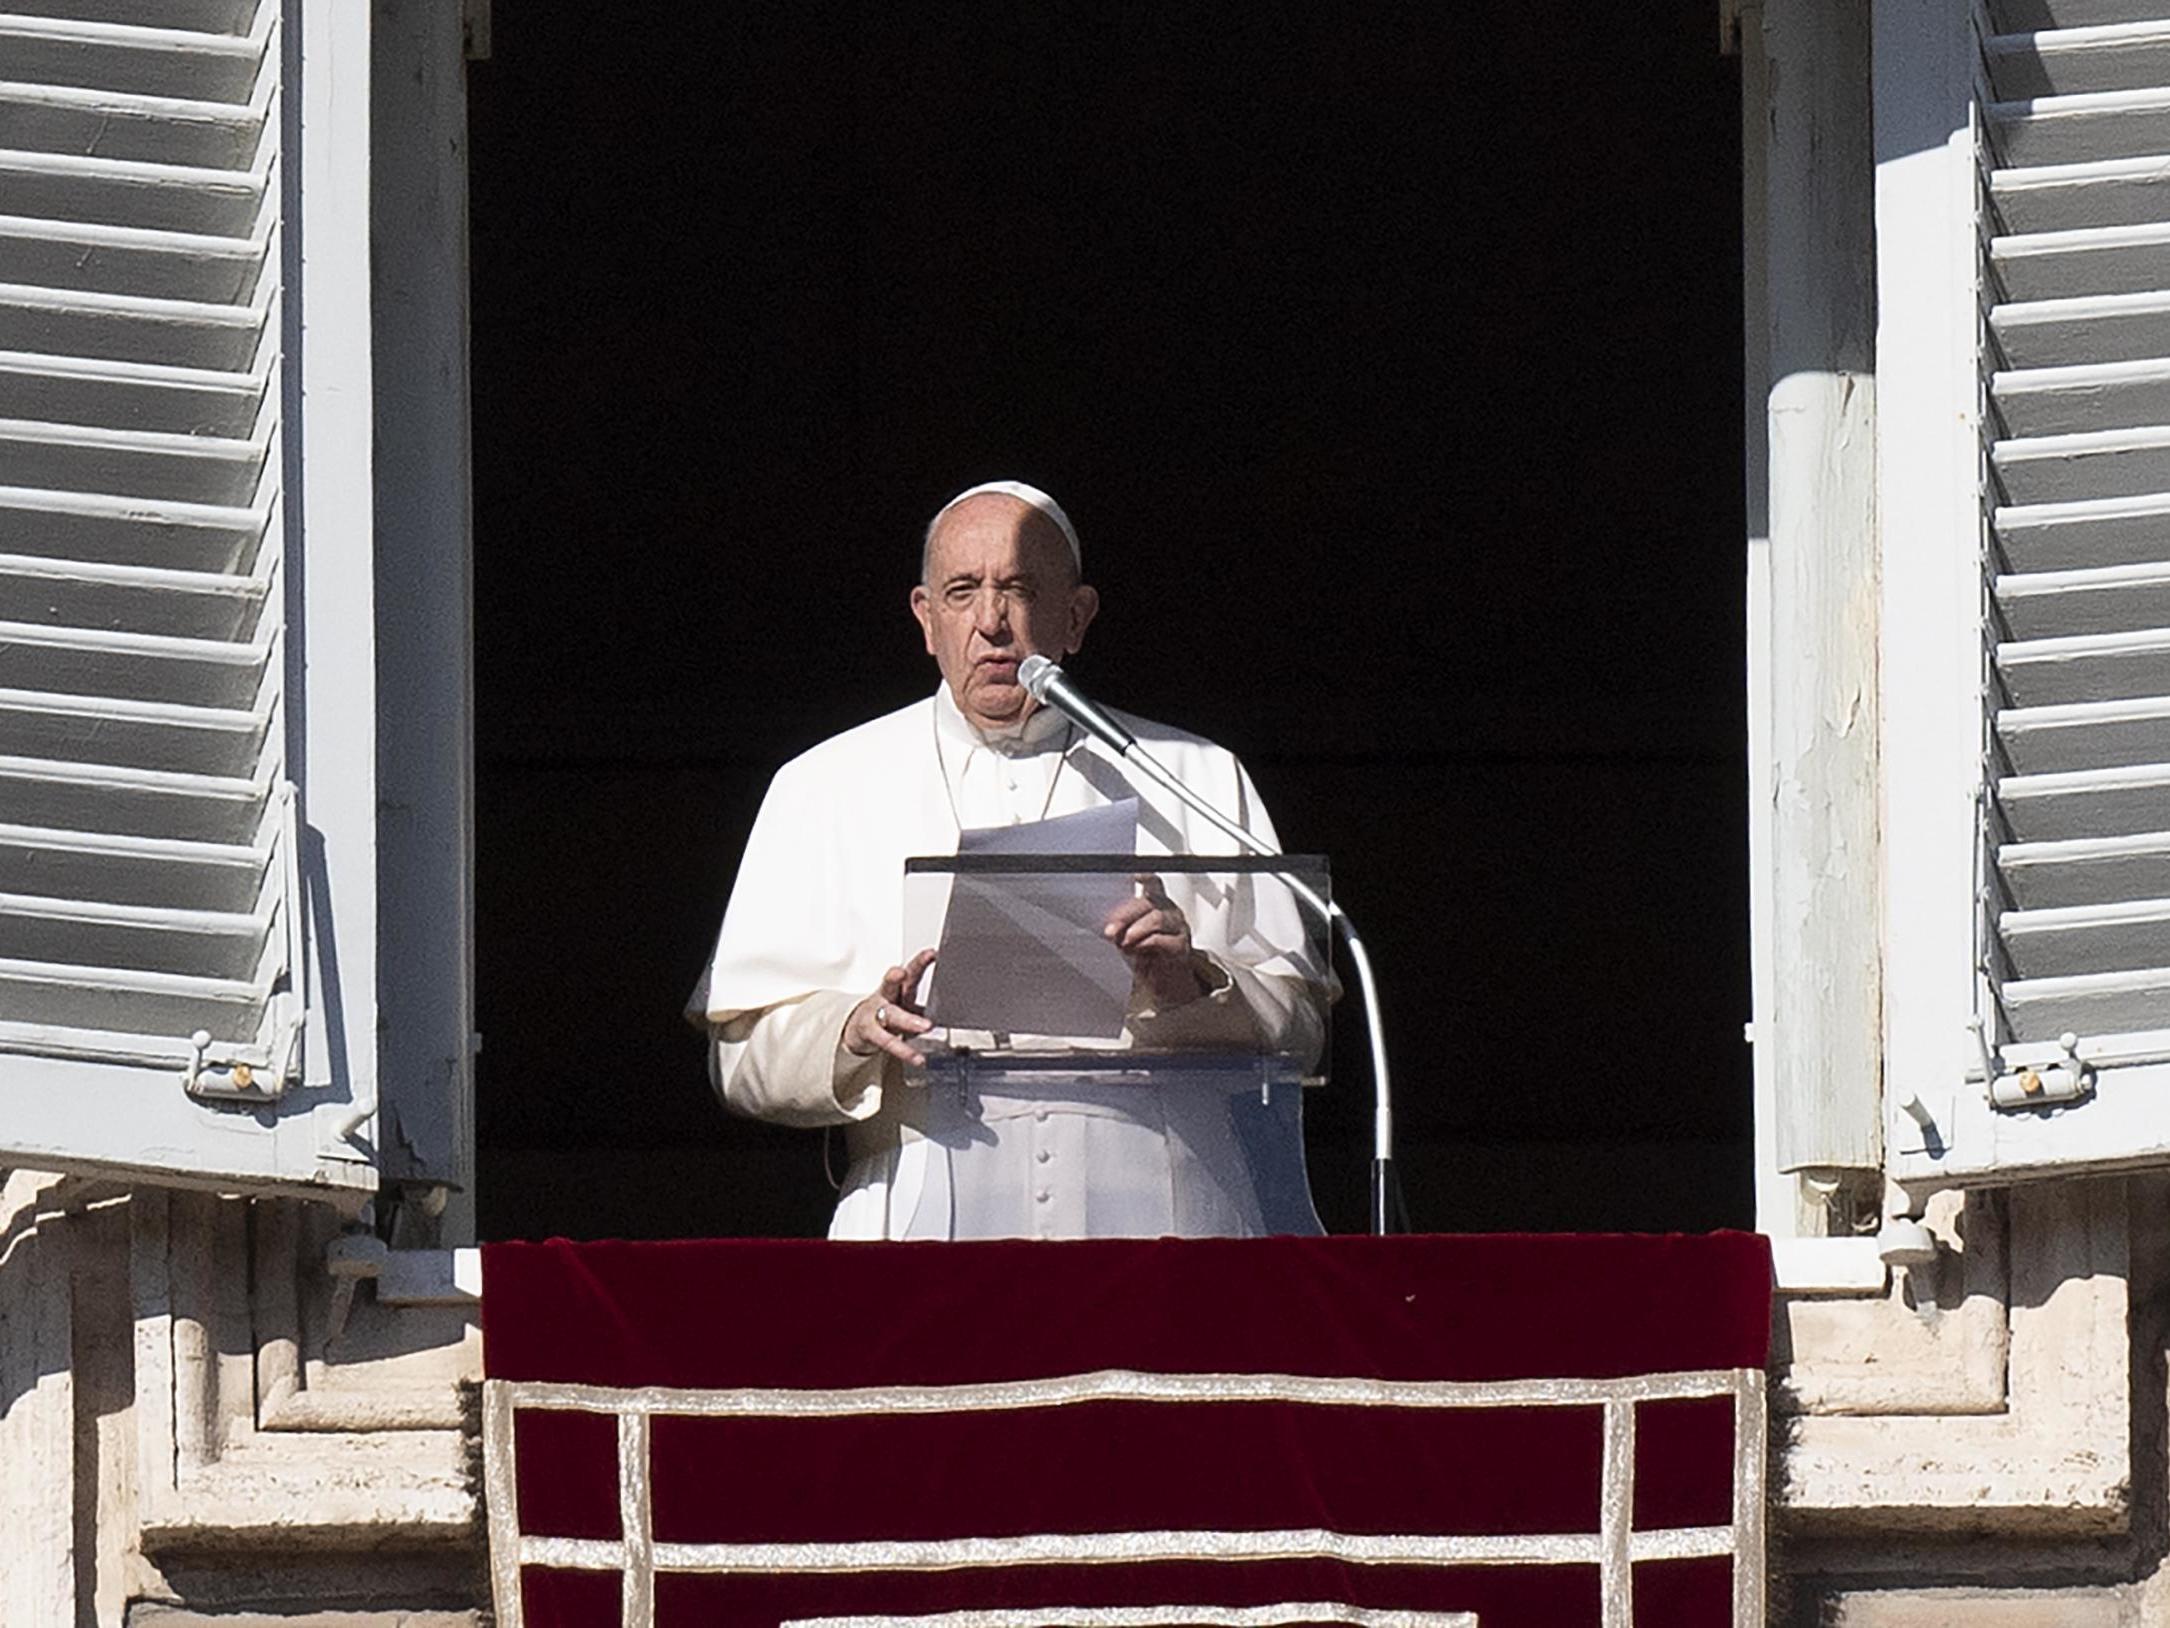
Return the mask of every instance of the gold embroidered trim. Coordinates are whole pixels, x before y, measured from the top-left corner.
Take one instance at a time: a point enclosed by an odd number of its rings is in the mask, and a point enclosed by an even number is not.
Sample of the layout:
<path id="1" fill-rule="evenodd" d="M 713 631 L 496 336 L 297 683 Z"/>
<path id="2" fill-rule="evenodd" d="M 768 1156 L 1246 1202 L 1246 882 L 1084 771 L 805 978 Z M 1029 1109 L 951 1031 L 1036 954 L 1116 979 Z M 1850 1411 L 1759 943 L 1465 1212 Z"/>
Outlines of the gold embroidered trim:
<path id="1" fill-rule="evenodd" d="M 1126 1628 L 1156 1628 L 1160 1625 L 1210 1625 L 1214 1628 L 1275 1628 L 1292 1624 L 1331 1623 L 1353 1628 L 1481 1628 L 1476 1614 L 1467 1612 L 1434 1612 L 1358 1606 L 1335 1602 L 1295 1602 L 1263 1606 L 1171 1605 L 1111 1607 L 1048 1607 L 962 1610 L 913 1616 L 791 1618 L 778 1628 L 949 1628 Z"/>
<path id="2" fill-rule="evenodd" d="M 962 1385 L 806 1390 L 768 1389 L 686 1390 L 490 1380 L 484 1386 L 484 1479 L 488 1502 L 493 1595 L 501 1628 L 522 1628 L 521 1567 L 623 1571 L 623 1628 L 652 1628 L 654 1576 L 659 1571 L 700 1573 L 922 1571 L 1025 1565 L 1330 1559 L 1365 1565 L 1593 1565 L 1599 1568 L 1605 1628 L 1627 1628 L 1632 1619 L 1632 1568 L 1640 1562 L 1730 1557 L 1735 1628 L 1764 1628 L 1766 1404 L 1764 1374 L 1753 1370 L 1716 1370 L 1604 1380 L 1402 1381 L 1268 1374 L 1161 1374 L 1111 1370 L 1036 1380 Z M 1345 1534 L 1321 1529 L 1254 1532 L 1154 1531 L 823 1543 L 655 1544 L 649 1461 L 653 1417 L 840 1417 L 1024 1410 L 1099 1401 L 1289 1403 L 1332 1406 L 1444 1408 L 1598 1405 L 1604 1409 L 1599 1532 L 1526 1535 Z M 617 1418 L 622 1537 L 616 1541 L 532 1536 L 519 1531 L 513 1419 L 520 1407 L 611 1414 Z M 1727 1526 L 1633 1531 L 1635 1408 L 1641 1402 L 1727 1395 L 1734 1401 L 1733 1521 Z M 1473 1617 L 1416 1613 L 1320 1617 L 1321 1611 L 1371 1608 L 1286 1607 L 1313 1615 L 1256 1618 L 1261 1623 L 1326 1619 L 1368 1628 L 1392 1622 L 1457 1624 Z M 1166 1607 L 1182 1617 L 1032 1617 L 1047 1622 L 1251 1621 L 1228 1612 L 1284 1608 L 1222 1608 L 1220 1617 L 1197 1616 L 1193 1607 Z M 916 1619 L 935 1628 L 1018 1622 L 1016 1614 L 966 1612 Z"/>
<path id="3" fill-rule="evenodd" d="M 519 1525 L 514 1429 L 518 1390 L 505 1382 L 486 1380 L 482 1389 L 484 1490 L 489 1541 L 489 1565 L 495 1620 L 499 1628 L 524 1628 L 524 1610 L 520 1585 L 520 1552 L 524 1540 Z"/>
<path id="4" fill-rule="evenodd" d="M 515 1406 L 615 1414 L 633 1412 L 692 1417 L 838 1417 L 1022 1410 L 1103 1401 L 1168 1402 L 1277 1402 L 1333 1406 L 1434 1408 L 1589 1405 L 1735 1395 L 1740 1385 L 1734 1370 L 1712 1370 L 1605 1380 L 1409 1381 L 1271 1374 L 1172 1374 L 1122 1370 L 1107 1370 L 1042 1379 L 940 1386 L 917 1385 L 834 1389 L 729 1389 L 619 1388 L 562 1382 L 507 1382 L 516 1392 Z"/>
<path id="5" fill-rule="evenodd" d="M 1767 1482 L 1770 1445 L 1768 1438 L 1766 1380 L 1764 1371 L 1740 1369 L 1734 1404 L 1735 1443 L 1732 1505 L 1734 1622 L 1737 1628 L 1763 1628 L 1766 1607 L 1767 1523 Z"/>
<path id="6" fill-rule="evenodd" d="M 1602 1628 L 1633 1628 L 1630 1548 L 1633 1536 L 1633 1498 L 1636 1442 L 1634 1404 L 1613 1399 L 1605 1404 L 1600 1482 L 1600 1589 Z"/>
<path id="7" fill-rule="evenodd" d="M 624 1628 L 648 1628 L 654 1617 L 654 1580 L 656 1569 L 652 1531 L 652 1500 L 649 1472 L 651 1415 L 627 1413 L 617 1416 L 617 1437 L 623 1577 L 621 1597 L 621 1623 Z"/>
<path id="8" fill-rule="evenodd" d="M 827 1574 L 885 1571 L 945 1571 L 1046 1564 L 1075 1565 L 1211 1562 L 1251 1563 L 1324 1559 L 1363 1565 L 1600 1565 L 1604 1540 L 1600 1534 L 1345 1534 L 1322 1528 L 1254 1531 L 1180 1530 L 1024 1534 L 1000 1537 L 726 1544 L 656 1543 L 652 1551 L 655 1571 L 710 1574 L 773 1572 Z M 619 1541 L 526 1536 L 519 1541 L 520 1564 L 564 1569 L 611 1570 L 626 1564 L 626 1546 Z M 1628 1546 L 1630 1561 L 1720 1557 L 1731 1551 L 1731 1528 L 1709 1527 L 1634 1533 Z"/>

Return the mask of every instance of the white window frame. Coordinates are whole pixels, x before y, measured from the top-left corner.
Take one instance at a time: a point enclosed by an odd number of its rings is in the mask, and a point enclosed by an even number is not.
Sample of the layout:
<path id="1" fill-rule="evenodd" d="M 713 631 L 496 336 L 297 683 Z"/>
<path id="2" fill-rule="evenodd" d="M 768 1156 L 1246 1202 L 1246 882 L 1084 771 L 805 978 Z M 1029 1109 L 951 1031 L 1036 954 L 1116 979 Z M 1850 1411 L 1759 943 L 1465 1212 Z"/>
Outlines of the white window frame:
<path id="1" fill-rule="evenodd" d="M 378 1039 L 377 828 L 373 445 L 374 423 L 370 261 L 371 177 L 371 8 L 305 0 L 288 8 L 299 23 L 300 147 L 299 323 L 288 325 L 298 359 L 299 491 L 289 490 L 296 592 L 290 604 L 302 636 L 290 643 L 290 749 L 302 795 L 308 962 L 303 1094 L 328 1089 L 334 1100 L 312 1105 L 308 1153 L 315 1179 L 341 1187 L 344 1174 L 359 1173 L 373 1189 L 379 1077 Z"/>
<path id="2" fill-rule="evenodd" d="M 1975 852 L 1983 725 L 1979 566 L 1982 465 L 1978 365 L 1980 288 L 1975 222 L 1977 190 L 1976 45 L 1970 4 L 1875 6 L 1874 75 L 1878 321 L 1878 491 L 1881 525 L 1879 612 L 1885 1101 L 1886 1148 L 1895 1173 L 1913 1167 L 1935 1142 L 1959 1144 L 1974 1007 Z"/>

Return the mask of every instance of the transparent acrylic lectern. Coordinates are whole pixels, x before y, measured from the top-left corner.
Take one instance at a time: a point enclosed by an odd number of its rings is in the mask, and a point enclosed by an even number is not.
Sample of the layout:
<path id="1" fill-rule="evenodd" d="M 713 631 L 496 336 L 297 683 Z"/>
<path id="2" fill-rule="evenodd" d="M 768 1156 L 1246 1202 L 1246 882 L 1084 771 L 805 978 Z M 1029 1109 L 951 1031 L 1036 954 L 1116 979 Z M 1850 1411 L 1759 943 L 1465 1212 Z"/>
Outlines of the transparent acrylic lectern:
<path id="1" fill-rule="evenodd" d="M 1332 996 L 1327 865 L 1321 857 L 968 853 L 906 861 L 902 957 L 937 950 L 917 1001 L 936 1029 L 917 1044 L 927 1054 L 920 1131 L 929 1144 L 927 1223 L 914 1235 L 959 1237 L 1238 1236 L 1320 1231 L 1309 1193 L 1301 1138 L 1303 1089 L 1323 1083 Z M 1192 959 L 1167 963 L 1158 991 L 1107 934 L 1108 922 L 1139 898 L 1178 906 L 1189 926 Z"/>

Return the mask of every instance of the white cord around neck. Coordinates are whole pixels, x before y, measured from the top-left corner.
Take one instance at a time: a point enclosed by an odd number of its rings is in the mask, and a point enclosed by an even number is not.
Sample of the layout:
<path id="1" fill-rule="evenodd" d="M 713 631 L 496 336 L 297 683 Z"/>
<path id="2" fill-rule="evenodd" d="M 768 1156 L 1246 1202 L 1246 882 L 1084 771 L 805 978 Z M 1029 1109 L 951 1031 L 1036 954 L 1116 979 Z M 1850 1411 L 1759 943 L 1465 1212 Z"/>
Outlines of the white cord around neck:
<path id="1" fill-rule="evenodd" d="M 943 747 L 939 697 L 930 711 L 932 735 L 938 769 L 953 822 L 960 836 L 965 829 Z M 1050 774 L 1038 819 L 1046 819 L 1051 809 L 1054 795 L 1071 752 L 1077 743 L 1078 735 L 1076 726 L 1066 720 L 1061 745 L 1056 754 L 1056 761 Z M 995 756 L 1002 756 L 981 737 L 976 748 Z M 973 727 L 959 708 L 959 715 L 968 729 Z M 969 763 L 960 764 L 960 776 Z"/>

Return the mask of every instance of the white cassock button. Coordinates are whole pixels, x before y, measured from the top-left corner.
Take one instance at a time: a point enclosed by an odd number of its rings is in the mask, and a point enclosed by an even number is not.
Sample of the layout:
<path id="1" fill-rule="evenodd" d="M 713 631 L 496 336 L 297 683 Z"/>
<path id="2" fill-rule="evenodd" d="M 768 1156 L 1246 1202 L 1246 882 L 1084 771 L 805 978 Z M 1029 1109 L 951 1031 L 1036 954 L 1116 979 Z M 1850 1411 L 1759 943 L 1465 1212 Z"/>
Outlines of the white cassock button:
<path id="1" fill-rule="evenodd" d="M 1035 1193 L 1036 1201 L 1042 1204 L 1050 1202 L 1052 1194 L 1050 1189 L 1042 1188 Z"/>
<path id="2" fill-rule="evenodd" d="M 1044 1107 L 1034 1109 L 1034 1117 L 1037 1122 L 1046 1122 L 1049 1117 L 1049 1110 Z"/>
<path id="3" fill-rule="evenodd" d="M 1037 1161 L 1043 1164 L 1051 1161 L 1052 1155 L 1051 1150 L 1045 1149 L 1040 1149 L 1036 1155 Z"/>

